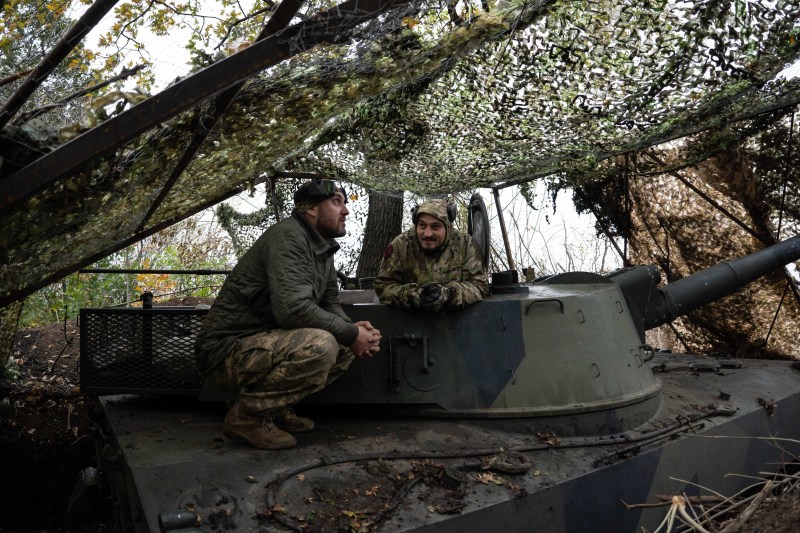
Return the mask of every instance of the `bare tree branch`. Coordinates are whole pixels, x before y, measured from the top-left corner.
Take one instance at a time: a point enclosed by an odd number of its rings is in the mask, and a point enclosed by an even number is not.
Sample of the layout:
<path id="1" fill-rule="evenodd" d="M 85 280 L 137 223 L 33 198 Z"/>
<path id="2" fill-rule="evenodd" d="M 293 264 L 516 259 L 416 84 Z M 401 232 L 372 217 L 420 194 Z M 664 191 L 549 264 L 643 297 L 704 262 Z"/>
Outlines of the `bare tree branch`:
<path id="1" fill-rule="evenodd" d="M 124 69 L 117 75 L 107 80 L 90 86 L 75 92 L 58 101 L 35 109 L 22 114 L 12 121 L 13 124 L 20 125 L 25 123 L 54 109 L 65 106 L 69 102 L 74 99 L 107 86 L 115 82 L 128 78 L 143 69 L 146 65 L 138 65 L 130 69 Z"/>
<path id="2" fill-rule="evenodd" d="M 268 7 L 258 10 L 244 17 L 233 22 L 227 29 L 225 34 L 215 48 L 216 49 L 220 49 L 226 42 L 229 37 L 231 32 L 233 28 L 245 22 L 262 14 L 268 14 L 275 10 L 275 6 L 274 2 L 269 2 Z"/>
<path id="3" fill-rule="evenodd" d="M 27 69 L 11 75 L 4 78 L 0 79 L 0 87 L 4 86 L 18 79 L 28 75 L 33 69 Z M 2 0 L 0 0 L 0 9 L 2 6 Z"/>

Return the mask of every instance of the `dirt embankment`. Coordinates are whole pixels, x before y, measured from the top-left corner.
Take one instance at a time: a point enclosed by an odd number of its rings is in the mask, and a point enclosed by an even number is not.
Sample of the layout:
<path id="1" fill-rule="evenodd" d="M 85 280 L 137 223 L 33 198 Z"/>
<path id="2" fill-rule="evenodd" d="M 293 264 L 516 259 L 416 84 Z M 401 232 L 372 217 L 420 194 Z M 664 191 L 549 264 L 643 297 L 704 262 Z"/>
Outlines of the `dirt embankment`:
<path id="1" fill-rule="evenodd" d="M 0 531 L 104 531 L 109 529 L 107 514 L 100 500 L 91 512 L 73 505 L 70 513 L 66 513 L 81 470 L 95 465 L 93 426 L 89 415 L 95 400 L 81 395 L 79 385 L 79 334 L 77 326 L 56 324 L 17 332 L 12 350 L 11 379 L 0 379 L 0 451 L 4 471 L 0 479 L 0 499 L 3 503 L 0 515 Z"/>

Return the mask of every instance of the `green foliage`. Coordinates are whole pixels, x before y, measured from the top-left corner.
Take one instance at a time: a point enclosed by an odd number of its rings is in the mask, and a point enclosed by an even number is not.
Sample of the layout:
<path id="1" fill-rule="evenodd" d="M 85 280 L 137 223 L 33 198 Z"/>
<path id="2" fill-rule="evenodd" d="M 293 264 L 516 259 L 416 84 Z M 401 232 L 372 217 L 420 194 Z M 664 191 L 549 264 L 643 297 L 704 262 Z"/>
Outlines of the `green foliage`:
<path id="1" fill-rule="evenodd" d="M 33 68 L 41 61 L 43 55 L 53 47 L 61 36 L 75 22 L 70 18 L 73 8 L 78 2 L 71 0 L 55 0 L 46 3 L 27 0 L 6 0 L 0 3 L 0 79 L 19 76 L 16 82 L 0 87 L 0 102 L 5 101 L 17 88 L 24 78 L 24 73 Z M 61 95 L 84 88 L 92 78 L 89 65 L 95 54 L 80 42 L 71 52 L 40 85 L 34 98 L 30 98 L 23 110 L 30 109 L 44 102 L 48 103 L 59 100 Z M 60 114 L 75 118 L 77 110 L 68 106 L 61 108 Z"/>
<path id="2" fill-rule="evenodd" d="M 87 274 L 75 273 L 58 282 L 41 289 L 25 300 L 18 327 L 23 328 L 39 326 L 76 318 L 80 307 L 101 307 L 118 304 L 125 301 L 126 287 L 124 276 L 105 274 Z M 113 268 L 117 265 L 118 253 L 95 263 L 94 268 Z"/>
<path id="3" fill-rule="evenodd" d="M 20 328 L 32 327 L 75 319 L 81 307 L 103 307 L 124 305 L 136 302 L 144 291 L 152 292 L 157 300 L 180 296 L 213 297 L 224 280 L 225 274 L 131 274 L 109 273 L 75 273 L 36 292 L 25 300 L 19 323 Z M 121 269 L 224 270 L 230 268 L 231 255 L 229 243 L 213 228 L 211 232 L 195 217 L 175 225 L 134 245 L 109 256 L 90 266 L 95 269 Z"/>

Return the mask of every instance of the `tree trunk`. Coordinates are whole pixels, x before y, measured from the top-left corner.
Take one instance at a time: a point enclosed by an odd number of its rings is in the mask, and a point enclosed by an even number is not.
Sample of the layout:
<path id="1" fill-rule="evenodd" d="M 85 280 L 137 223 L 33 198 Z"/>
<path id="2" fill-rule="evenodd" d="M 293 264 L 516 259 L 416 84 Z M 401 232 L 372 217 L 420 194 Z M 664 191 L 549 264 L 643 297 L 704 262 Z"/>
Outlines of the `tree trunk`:
<path id="1" fill-rule="evenodd" d="M 7 364 L 10 357 L 20 315 L 23 305 L 23 300 L 18 300 L 0 309 L 0 378 L 3 378 L 3 371 Z"/>
<path id="2" fill-rule="evenodd" d="M 403 201 L 401 192 L 391 194 L 391 195 L 370 191 L 368 213 L 364 234 L 364 240 L 356 271 L 356 278 L 369 278 L 377 276 L 384 251 L 393 238 L 397 236 L 402 230 Z"/>

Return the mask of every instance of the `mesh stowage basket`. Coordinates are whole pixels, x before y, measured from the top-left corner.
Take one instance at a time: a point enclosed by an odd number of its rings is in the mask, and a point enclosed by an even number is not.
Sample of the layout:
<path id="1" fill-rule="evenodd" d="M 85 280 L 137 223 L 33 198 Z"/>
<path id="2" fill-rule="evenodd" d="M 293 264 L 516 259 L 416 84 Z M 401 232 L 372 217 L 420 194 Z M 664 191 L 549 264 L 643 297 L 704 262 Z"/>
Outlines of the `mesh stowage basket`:
<path id="1" fill-rule="evenodd" d="M 136 308 L 80 309 L 80 331 L 81 391 L 92 394 L 141 393 L 166 394 L 197 394 L 202 384 L 202 379 L 196 367 L 194 356 L 194 342 L 208 309 L 166 307 L 148 309 Z"/>

